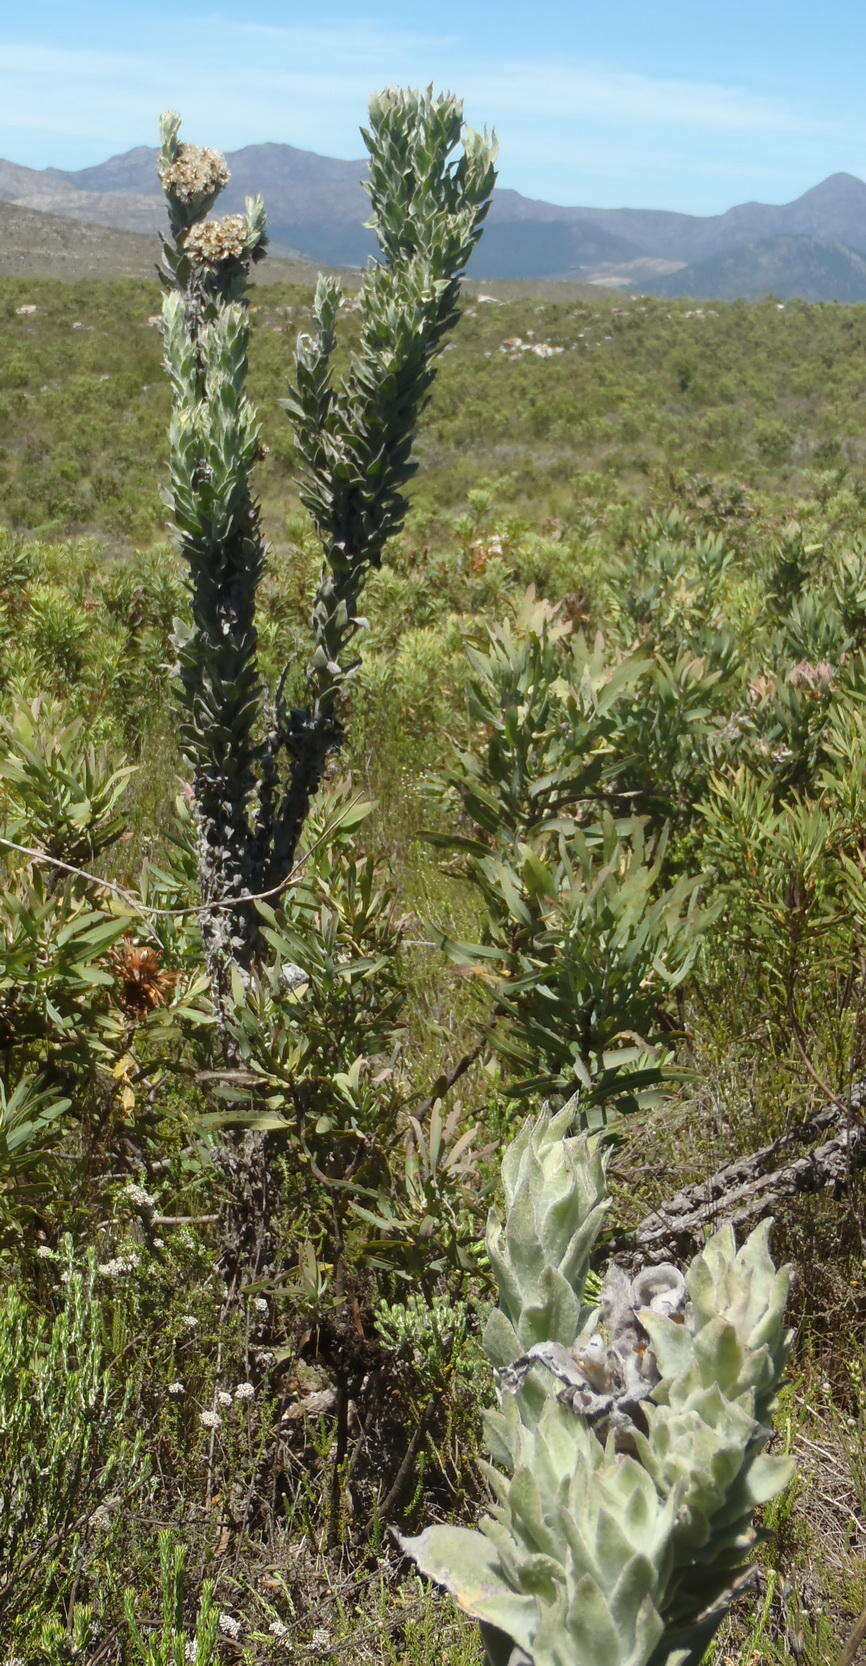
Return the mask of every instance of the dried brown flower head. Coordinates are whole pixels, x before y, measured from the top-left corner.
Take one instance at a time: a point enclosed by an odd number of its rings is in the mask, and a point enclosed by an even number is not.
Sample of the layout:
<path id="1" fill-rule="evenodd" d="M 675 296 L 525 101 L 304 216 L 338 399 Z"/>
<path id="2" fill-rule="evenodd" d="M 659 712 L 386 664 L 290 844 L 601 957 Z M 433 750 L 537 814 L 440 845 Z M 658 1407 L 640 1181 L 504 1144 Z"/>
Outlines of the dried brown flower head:
<path id="1" fill-rule="evenodd" d="M 184 251 L 196 264 L 214 266 L 224 261 L 243 257 L 247 247 L 248 229 L 246 216 L 235 214 L 220 218 L 208 219 L 195 226 L 188 232 L 184 241 Z"/>
<path id="2" fill-rule="evenodd" d="M 827 660 L 814 663 L 804 659 L 794 665 L 788 674 L 788 681 L 793 687 L 804 688 L 813 692 L 822 693 L 829 691 L 834 681 L 834 668 Z"/>
<path id="3" fill-rule="evenodd" d="M 178 147 L 174 160 L 159 169 L 161 182 L 165 190 L 177 197 L 181 202 L 188 203 L 216 192 L 228 182 L 230 176 L 224 156 L 211 148 L 182 144 Z"/>
<path id="4" fill-rule="evenodd" d="M 164 1002 L 177 981 L 178 974 L 161 969 L 161 955 L 159 950 L 137 944 L 130 939 L 124 939 L 111 953 L 112 969 L 119 985 L 117 997 L 118 1005 L 131 1016 L 142 1017 Z"/>
<path id="5" fill-rule="evenodd" d="M 534 1365 L 542 1365 L 565 1386 L 558 1398 L 581 1414 L 605 1440 L 612 1433 L 616 1450 L 634 1453 L 635 1429 L 646 1430 L 642 1406 L 660 1380 L 660 1371 L 641 1315 L 648 1311 L 683 1325 L 688 1313 L 687 1289 L 684 1275 L 669 1262 L 643 1268 L 634 1279 L 614 1261 L 607 1268 L 601 1299 L 602 1327 L 571 1350 L 552 1340 L 536 1344 L 502 1373 L 501 1382 L 505 1393 L 515 1392 Z"/>

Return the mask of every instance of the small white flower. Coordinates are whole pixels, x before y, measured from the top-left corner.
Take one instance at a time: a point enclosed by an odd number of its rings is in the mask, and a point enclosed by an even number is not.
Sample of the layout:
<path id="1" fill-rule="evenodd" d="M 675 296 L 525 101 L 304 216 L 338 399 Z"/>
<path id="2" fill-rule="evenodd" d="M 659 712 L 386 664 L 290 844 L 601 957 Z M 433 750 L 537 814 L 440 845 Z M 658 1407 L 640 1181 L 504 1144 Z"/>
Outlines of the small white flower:
<path id="1" fill-rule="evenodd" d="M 174 1381 L 167 1385 L 166 1394 L 173 1399 L 179 1399 L 184 1395 L 185 1391 L 184 1384 L 179 1381 Z"/>
<path id="2" fill-rule="evenodd" d="M 40 1244 L 37 1249 L 36 1253 L 38 1258 L 44 1260 L 53 1260 L 57 1259 L 57 1252 L 47 1244 Z M 14 1658 L 12 1664 L 14 1666 Z"/>
<path id="3" fill-rule="evenodd" d="M 216 1396 L 216 1400 L 218 1405 L 224 1408 L 232 1406 L 232 1394 L 226 1391 L 219 1391 Z"/>
<path id="4" fill-rule="evenodd" d="M 234 1617 L 224 1613 L 219 1615 L 219 1629 L 222 1634 L 232 1639 L 238 1639 L 241 1634 L 241 1622 Z"/>
<path id="5" fill-rule="evenodd" d="M 311 1647 L 318 1649 L 325 1649 L 331 1644 L 332 1638 L 332 1634 L 327 1628 L 319 1627 L 314 1630 L 311 1639 Z"/>
<path id="6" fill-rule="evenodd" d="M 198 1320 L 194 1315 L 189 1314 L 182 1316 L 181 1323 L 187 1330 L 193 1330 L 198 1328 Z"/>
<path id="7" fill-rule="evenodd" d="M 276 1619 L 269 1624 L 268 1629 L 271 1635 L 278 1640 L 287 1640 L 291 1634 L 288 1625 L 280 1619 Z"/>
<path id="8" fill-rule="evenodd" d="M 155 1199 L 142 1187 L 130 1181 L 126 1186 L 125 1191 L 127 1196 L 134 1206 L 147 1212 L 153 1211 L 155 1207 Z"/>
<path id="9" fill-rule="evenodd" d="M 262 1350 L 257 1355 L 257 1363 L 262 1369 L 266 1369 L 273 1364 L 275 1356 L 272 1351 Z"/>
<path id="10" fill-rule="evenodd" d="M 257 1311 L 264 1313 L 268 1312 L 268 1303 L 266 1299 L 262 1297 L 255 1298 L 255 1299 L 253 1304 Z"/>
<path id="11" fill-rule="evenodd" d="M 236 1386 L 234 1393 L 234 1399 L 240 1401 L 249 1400 L 254 1396 L 255 1392 L 254 1385 L 250 1382 L 242 1382 Z"/>
<path id="12" fill-rule="evenodd" d="M 197 1644 L 192 1638 L 186 1641 L 184 1648 L 184 1659 L 191 1666 L 195 1666 L 198 1654 Z"/>
<path id="13" fill-rule="evenodd" d="M 205 1410 L 200 1413 L 199 1418 L 200 1423 L 204 1428 L 214 1430 L 221 1428 L 222 1424 L 222 1420 L 216 1412 Z"/>
<path id="14" fill-rule="evenodd" d="M 127 1254 L 114 1257 L 103 1263 L 98 1264 L 97 1270 L 101 1276 L 110 1279 L 122 1277 L 138 1268 L 140 1264 L 140 1258 L 136 1252 L 128 1252 Z"/>

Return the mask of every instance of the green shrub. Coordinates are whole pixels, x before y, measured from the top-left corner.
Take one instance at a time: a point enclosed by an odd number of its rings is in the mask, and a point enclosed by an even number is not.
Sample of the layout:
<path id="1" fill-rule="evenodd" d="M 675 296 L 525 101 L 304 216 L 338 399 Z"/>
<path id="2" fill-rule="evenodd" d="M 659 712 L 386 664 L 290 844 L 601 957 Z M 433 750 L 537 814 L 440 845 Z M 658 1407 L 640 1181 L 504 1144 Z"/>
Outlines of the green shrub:
<path id="1" fill-rule="evenodd" d="M 144 1483 L 146 1471 L 139 1440 L 126 1431 L 131 1393 L 120 1388 L 105 1353 L 93 1255 L 80 1267 L 68 1242 L 57 1255 L 59 1303 L 52 1318 L 38 1312 L 17 1284 L 7 1286 L 0 1302 L 0 1467 L 3 1503 L 0 1526 L 0 1615 L 6 1638 L 26 1637 L 55 1604 L 77 1588 L 82 1595 L 95 1553 L 104 1554 L 117 1514 Z"/>

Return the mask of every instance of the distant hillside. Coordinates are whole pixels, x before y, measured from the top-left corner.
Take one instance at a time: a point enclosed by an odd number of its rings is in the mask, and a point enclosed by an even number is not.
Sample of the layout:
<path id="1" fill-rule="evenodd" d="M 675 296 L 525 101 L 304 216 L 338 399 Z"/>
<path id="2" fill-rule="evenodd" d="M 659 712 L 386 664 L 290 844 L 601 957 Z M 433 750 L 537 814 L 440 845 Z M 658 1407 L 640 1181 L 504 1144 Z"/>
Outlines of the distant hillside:
<path id="1" fill-rule="evenodd" d="M 731 298 L 775 292 L 819 300 L 862 299 L 856 256 L 866 256 L 866 183 L 852 175 L 838 172 L 788 204 L 743 203 L 720 215 L 698 216 L 658 210 L 569 207 L 529 198 L 507 187 L 496 191 L 484 237 L 472 261 L 471 273 L 480 280 L 568 280 L 666 294 L 688 293 Z M 272 246 L 278 254 L 345 268 L 362 266 L 376 247 L 373 235 L 364 225 L 370 207 L 362 187 L 366 162 L 331 158 L 285 144 L 260 144 L 227 153 L 232 177 L 222 201 L 227 212 L 242 208 L 245 196 L 260 192 L 266 201 Z M 0 160 L 0 197 L 18 207 L 130 232 L 151 233 L 163 225 L 164 210 L 156 173 L 156 149 L 142 145 L 84 170 L 32 169 Z"/>
<path id="2" fill-rule="evenodd" d="M 586 220 L 528 219 L 508 220 L 492 213 L 471 266 L 472 274 L 480 279 L 579 278 L 590 269 L 631 261 L 634 252 L 633 245 Z"/>
<path id="3" fill-rule="evenodd" d="M 726 254 L 715 255 L 643 285 L 655 295 L 727 300 L 742 299 L 756 300 L 775 295 L 781 299 L 799 298 L 810 301 L 866 302 L 866 257 L 839 243 L 826 243 L 807 236 L 776 236 L 741 246 Z"/>
<path id="4" fill-rule="evenodd" d="M 702 217 L 654 210 L 608 209 L 576 209 L 572 212 L 637 245 L 641 252 L 690 263 L 771 237 L 800 235 L 843 244 L 866 253 L 866 183 L 849 173 L 836 173 L 788 204 L 774 205 L 751 202 L 736 206 L 719 215 Z"/>
<path id="5" fill-rule="evenodd" d="M 59 216 L 0 201 L 0 275 L 7 277 L 37 276 L 70 279 L 85 277 L 152 277 L 159 252 L 156 236 L 147 237 L 130 232 L 81 223 Z"/>
<path id="6" fill-rule="evenodd" d="M 366 166 L 363 161 L 349 162 L 319 156 L 287 145 L 263 144 L 228 153 L 231 181 L 219 201 L 226 211 L 242 210 L 246 196 L 260 193 L 266 200 L 271 241 L 276 249 L 329 264 L 361 265 L 375 248 L 375 240 L 362 224 L 369 214 L 369 203 L 361 185 Z M 29 207 L 135 231 L 159 230 L 165 223 L 164 201 L 156 173 L 157 149 L 143 145 L 94 167 L 76 171 L 27 169 L 0 161 L 0 196 Z"/>
<path id="7" fill-rule="evenodd" d="M 154 279 L 160 252 L 159 241 L 155 234 L 147 235 L 114 229 L 0 201 L 0 277 L 29 277 L 65 279 L 124 277 Z M 315 275 L 309 265 L 295 260 L 273 257 L 253 271 L 254 280 L 310 283 Z"/>

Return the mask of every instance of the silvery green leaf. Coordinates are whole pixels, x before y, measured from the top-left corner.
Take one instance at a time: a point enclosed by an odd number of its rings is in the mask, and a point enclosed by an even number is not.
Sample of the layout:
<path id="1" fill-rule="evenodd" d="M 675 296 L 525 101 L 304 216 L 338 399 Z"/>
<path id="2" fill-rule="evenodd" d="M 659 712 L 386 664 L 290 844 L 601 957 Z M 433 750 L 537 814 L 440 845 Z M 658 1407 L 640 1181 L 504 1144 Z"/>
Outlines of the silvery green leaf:
<path id="1" fill-rule="evenodd" d="M 509 1590 L 501 1578 L 499 1560 L 493 1545 L 481 1534 L 465 1528 L 438 1525 L 428 1528 L 416 1537 L 397 1536 L 401 1549 L 414 1560 L 423 1573 L 447 1589 L 462 1611 L 503 1631 L 521 1647 L 531 1653 L 531 1636 L 535 1610 L 532 1599 Z"/>

